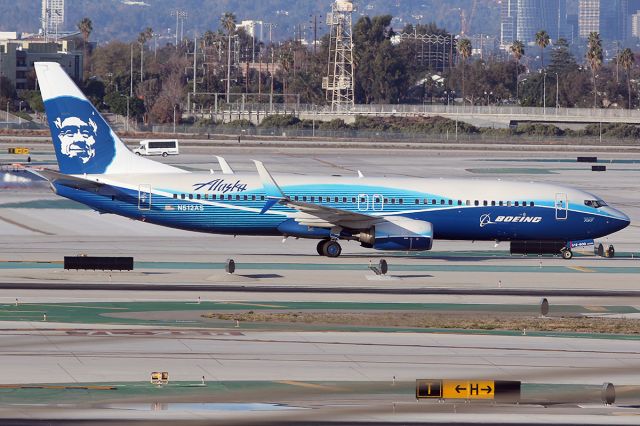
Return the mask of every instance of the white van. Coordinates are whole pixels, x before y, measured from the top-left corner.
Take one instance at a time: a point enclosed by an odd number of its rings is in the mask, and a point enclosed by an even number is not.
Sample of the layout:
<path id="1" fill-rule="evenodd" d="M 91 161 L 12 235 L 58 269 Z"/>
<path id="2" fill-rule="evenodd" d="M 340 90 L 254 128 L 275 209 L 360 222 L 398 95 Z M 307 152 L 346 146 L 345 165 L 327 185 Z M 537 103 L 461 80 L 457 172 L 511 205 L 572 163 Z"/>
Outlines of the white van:
<path id="1" fill-rule="evenodd" d="M 169 155 L 179 155 L 179 145 L 177 140 L 173 139 L 173 140 L 140 140 L 140 146 L 136 148 L 133 152 L 138 155 L 161 155 L 165 157 Z"/>

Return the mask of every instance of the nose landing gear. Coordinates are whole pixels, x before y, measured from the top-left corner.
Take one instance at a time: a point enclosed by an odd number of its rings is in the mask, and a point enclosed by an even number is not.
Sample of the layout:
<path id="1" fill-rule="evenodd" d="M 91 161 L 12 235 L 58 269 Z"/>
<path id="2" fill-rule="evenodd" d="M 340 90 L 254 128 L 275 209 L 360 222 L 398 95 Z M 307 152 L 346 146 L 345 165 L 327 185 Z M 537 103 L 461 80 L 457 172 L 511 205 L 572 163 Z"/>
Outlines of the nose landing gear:
<path id="1" fill-rule="evenodd" d="M 328 257 L 332 258 L 336 258 L 340 256 L 341 252 L 341 246 L 337 241 L 331 240 L 325 239 L 327 240 L 322 240 L 318 243 L 317 247 L 317 251 L 319 255 Z"/>

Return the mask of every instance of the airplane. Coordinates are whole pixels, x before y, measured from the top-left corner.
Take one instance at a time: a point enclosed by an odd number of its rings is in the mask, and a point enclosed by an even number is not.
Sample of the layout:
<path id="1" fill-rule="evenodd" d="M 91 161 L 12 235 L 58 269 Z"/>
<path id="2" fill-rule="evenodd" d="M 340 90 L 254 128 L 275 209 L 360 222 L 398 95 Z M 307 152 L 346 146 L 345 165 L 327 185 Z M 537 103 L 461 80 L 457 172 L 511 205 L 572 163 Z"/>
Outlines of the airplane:
<path id="1" fill-rule="evenodd" d="M 192 231 L 218 234 L 292 237 L 318 240 L 317 253 L 329 257 L 339 257 L 342 251 L 340 241 L 355 241 L 368 248 L 392 251 L 424 251 L 432 249 L 434 239 L 558 243 L 563 257 L 570 260 L 574 241 L 589 241 L 622 230 L 630 224 L 629 217 L 593 194 L 571 187 L 546 183 L 460 179 L 406 178 L 352 176 L 305 176 L 286 174 L 271 174 L 262 162 L 254 160 L 257 173 L 237 173 L 220 157 L 222 172 L 192 172 L 136 155 L 124 144 L 58 63 L 38 62 L 35 67 L 59 167 L 58 171 L 46 169 L 32 171 L 49 181 L 52 188 L 58 195 L 80 202 L 101 213 L 117 214 L 139 221 Z"/>

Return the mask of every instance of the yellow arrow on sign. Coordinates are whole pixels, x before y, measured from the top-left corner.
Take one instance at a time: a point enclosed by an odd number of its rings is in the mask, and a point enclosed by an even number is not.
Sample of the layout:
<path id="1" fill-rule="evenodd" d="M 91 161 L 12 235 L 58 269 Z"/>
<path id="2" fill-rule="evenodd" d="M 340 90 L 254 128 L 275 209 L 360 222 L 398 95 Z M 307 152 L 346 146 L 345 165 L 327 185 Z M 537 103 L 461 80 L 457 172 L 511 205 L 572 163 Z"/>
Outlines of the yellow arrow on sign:
<path id="1" fill-rule="evenodd" d="M 495 393 L 495 385 L 494 381 L 467 381 L 443 380 L 443 387 L 442 396 L 446 399 L 494 399 Z"/>

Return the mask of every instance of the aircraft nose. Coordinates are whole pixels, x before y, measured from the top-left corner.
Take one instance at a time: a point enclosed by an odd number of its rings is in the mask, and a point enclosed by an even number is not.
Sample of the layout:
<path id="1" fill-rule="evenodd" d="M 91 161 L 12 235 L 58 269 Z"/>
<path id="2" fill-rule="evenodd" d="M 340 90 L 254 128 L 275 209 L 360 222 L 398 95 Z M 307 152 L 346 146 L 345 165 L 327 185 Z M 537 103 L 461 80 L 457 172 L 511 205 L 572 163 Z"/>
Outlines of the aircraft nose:
<path id="1" fill-rule="evenodd" d="M 613 208 L 608 208 L 608 213 L 611 219 L 613 219 L 617 231 L 618 231 L 623 229 L 630 225 L 630 220 L 629 216 L 624 213 L 623 212 Z"/>

